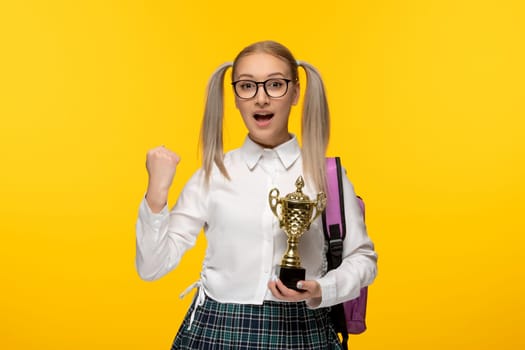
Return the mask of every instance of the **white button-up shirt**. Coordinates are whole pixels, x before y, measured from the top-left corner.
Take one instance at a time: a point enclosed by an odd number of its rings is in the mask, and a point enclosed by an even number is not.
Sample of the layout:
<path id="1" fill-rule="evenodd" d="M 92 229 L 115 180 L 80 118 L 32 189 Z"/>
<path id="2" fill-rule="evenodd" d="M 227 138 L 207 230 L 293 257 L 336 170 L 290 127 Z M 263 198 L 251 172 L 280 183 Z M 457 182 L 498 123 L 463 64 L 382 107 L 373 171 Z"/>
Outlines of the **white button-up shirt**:
<path id="1" fill-rule="evenodd" d="M 140 205 L 136 229 L 137 246 L 136 264 L 139 275 L 146 280 L 156 280 L 176 267 L 184 253 L 195 244 L 197 236 L 203 227 L 208 244 L 202 267 L 199 284 L 205 294 L 220 302 L 251 304 L 261 304 L 265 300 L 276 300 L 267 287 L 268 281 L 275 275 L 287 247 L 287 238 L 269 205 L 269 192 L 274 188 L 278 189 L 281 197 L 296 190 L 295 182 L 302 173 L 302 162 L 300 148 L 295 137 L 273 149 L 262 148 L 247 137 L 242 147 L 227 153 L 223 161 L 231 179 L 226 179 L 214 166 L 208 186 L 205 182 L 203 169 L 198 170 L 187 183 L 171 211 L 165 206 L 160 213 L 153 213 L 144 198 Z M 343 261 L 340 267 L 327 273 L 326 248 L 321 219 L 317 218 L 299 240 L 299 253 L 301 264 L 306 270 L 306 279 L 318 280 L 322 291 L 322 302 L 318 307 L 330 306 L 359 296 L 360 288 L 370 284 L 375 277 L 377 256 L 372 243 L 367 234 L 361 211 L 351 184 L 345 176 L 343 185 L 347 234 L 343 248 Z M 313 200 L 318 196 L 306 182 L 303 192 Z"/>

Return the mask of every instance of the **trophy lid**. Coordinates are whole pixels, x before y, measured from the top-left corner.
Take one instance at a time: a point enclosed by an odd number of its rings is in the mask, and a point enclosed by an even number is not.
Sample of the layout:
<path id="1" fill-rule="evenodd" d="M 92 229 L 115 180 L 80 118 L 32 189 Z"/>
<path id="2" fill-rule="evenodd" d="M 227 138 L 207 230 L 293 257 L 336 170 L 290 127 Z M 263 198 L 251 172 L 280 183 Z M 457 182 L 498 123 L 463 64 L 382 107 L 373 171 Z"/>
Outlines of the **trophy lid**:
<path id="1" fill-rule="evenodd" d="M 285 198 L 287 201 L 300 202 L 310 202 L 310 198 L 302 192 L 302 188 L 304 187 L 304 181 L 302 177 L 303 176 L 299 176 L 295 183 L 296 189 L 296 191 L 291 193 L 287 194 Z"/>

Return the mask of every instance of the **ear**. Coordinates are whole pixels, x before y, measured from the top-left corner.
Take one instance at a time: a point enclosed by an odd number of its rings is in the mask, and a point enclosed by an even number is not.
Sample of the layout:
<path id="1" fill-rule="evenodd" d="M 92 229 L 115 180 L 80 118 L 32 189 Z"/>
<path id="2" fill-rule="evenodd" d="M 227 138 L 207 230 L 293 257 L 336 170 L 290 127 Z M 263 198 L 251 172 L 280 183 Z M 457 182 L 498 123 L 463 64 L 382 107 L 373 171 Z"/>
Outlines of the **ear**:
<path id="1" fill-rule="evenodd" d="M 298 103 L 300 95 L 300 85 L 298 81 L 297 83 L 293 84 L 293 91 L 292 91 L 294 95 L 293 97 L 292 104 L 293 105 L 295 106 Z"/>

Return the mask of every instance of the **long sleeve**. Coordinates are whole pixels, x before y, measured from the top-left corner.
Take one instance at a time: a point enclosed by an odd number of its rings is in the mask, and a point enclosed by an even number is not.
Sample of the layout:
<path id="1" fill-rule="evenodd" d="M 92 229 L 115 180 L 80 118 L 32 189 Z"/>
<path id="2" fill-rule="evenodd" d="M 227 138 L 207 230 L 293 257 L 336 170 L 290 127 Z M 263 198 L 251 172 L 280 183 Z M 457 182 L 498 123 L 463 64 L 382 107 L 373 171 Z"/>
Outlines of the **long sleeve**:
<path id="1" fill-rule="evenodd" d="M 268 282 L 277 270 L 287 246 L 287 239 L 268 203 L 268 195 L 272 189 L 277 188 L 284 193 L 293 192 L 296 179 L 304 173 L 299 144 L 295 138 L 273 149 L 266 149 L 256 144 L 247 137 L 242 147 L 227 153 L 223 159 L 231 179 L 226 179 L 217 168 L 213 167 L 207 185 L 204 180 L 204 173 L 201 169 L 189 180 L 171 211 L 166 207 L 158 214 L 152 213 L 145 200 L 141 201 L 136 228 L 136 265 L 139 275 L 146 280 L 158 279 L 176 267 L 185 252 L 193 246 L 200 231 L 204 227 L 207 244 L 199 281 L 203 291 L 214 300 L 228 303 L 261 304 L 266 300 L 281 301 L 274 297 L 268 287 Z M 350 182 L 345 177 L 344 188 L 345 212 L 347 227 L 347 236 L 343 245 L 343 264 L 337 269 L 326 273 L 326 259 L 323 252 L 325 242 L 319 217 L 302 237 L 299 247 L 302 265 L 306 270 L 306 279 L 319 281 L 322 289 L 322 306 L 329 306 L 358 296 L 360 288 L 371 283 L 376 275 L 376 256 L 372 242 L 368 238 L 360 209 Z M 304 190 L 312 199 L 316 192 L 306 184 Z"/>
<path id="2" fill-rule="evenodd" d="M 175 268 L 186 251 L 193 246 L 199 233 L 206 221 L 206 210 L 207 202 L 205 188 L 203 181 L 202 171 L 198 171 L 188 182 L 182 191 L 173 209 L 169 212 L 166 205 L 159 213 L 153 213 L 149 207 L 145 198 L 140 202 L 138 218 L 136 224 L 136 266 L 139 276 L 145 280 L 156 280 Z"/>
<path id="3" fill-rule="evenodd" d="M 358 202 L 352 185 L 345 175 L 343 177 L 343 186 L 346 224 L 346 237 L 343 244 L 343 257 L 341 265 L 337 268 L 327 272 L 327 274 L 317 280 L 320 284 L 322 291 L 322 299 L 321 304 L 315 307 L 325 307 L 330 306 L 358 297 L 360 293 L 360 289 L 372 283 L 376 276 L 377 272 L 377 255 L 374 250 L 374 246 L 367 233 L 362 212 Z"/>

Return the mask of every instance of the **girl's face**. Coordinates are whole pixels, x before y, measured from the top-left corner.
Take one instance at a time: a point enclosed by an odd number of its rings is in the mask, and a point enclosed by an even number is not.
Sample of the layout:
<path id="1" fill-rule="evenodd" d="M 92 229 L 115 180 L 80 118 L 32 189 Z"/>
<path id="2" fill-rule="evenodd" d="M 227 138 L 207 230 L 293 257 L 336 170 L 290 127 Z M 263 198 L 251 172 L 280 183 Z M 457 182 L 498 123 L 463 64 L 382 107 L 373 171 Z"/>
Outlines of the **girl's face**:
<path id="1" fill-rule="evenodd" d="M 264 147 L 271 148 L 277 146 L 290 139 L 290 135 L 288 131 L 288 122 L 290 111 L 292 106 L 297 104 L 299 96 L 299 84 L 292 81 L 288 84 L 288 89 L 285 95 L 277 98 L 268 96 L 265 91 L 263 84 L 258 84 L 258 89 L 257 93 L 254 97 L 247 99 L 242 99 L 235 95 L 235 103 L 241 114 L 244 122 L 249 132 L 249 137 L 255 142 Z M 263 53 L 255 53 L 242 57 L 237 61 L 233 78 L 233 81 L 244 80 L 249 80 L 257 82 L 263 82 L 269 79 L 291 79 L 291 72 L 287 62 L 273 55 Z M 254 86 L 248 82 L 249 86 Z"/>

